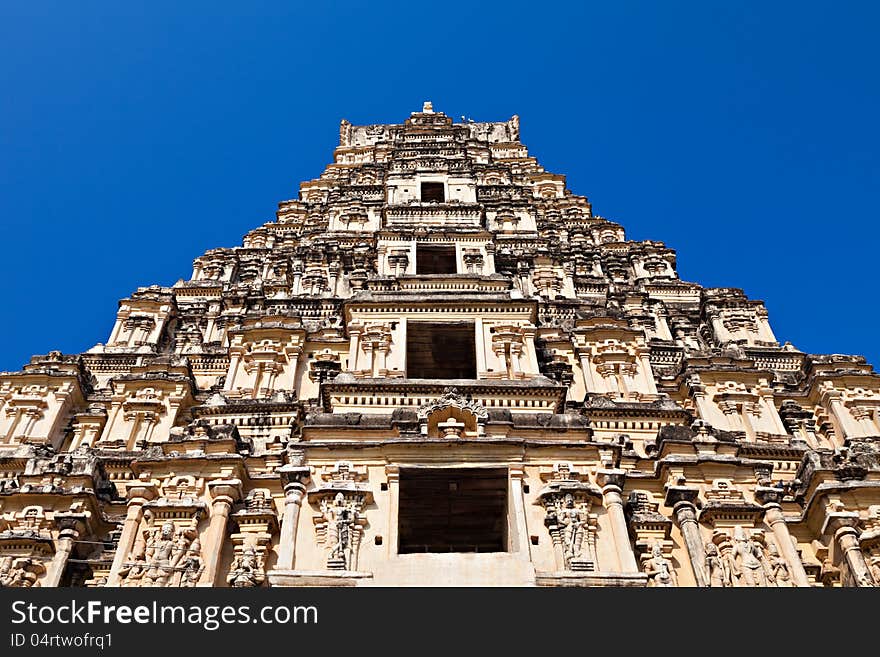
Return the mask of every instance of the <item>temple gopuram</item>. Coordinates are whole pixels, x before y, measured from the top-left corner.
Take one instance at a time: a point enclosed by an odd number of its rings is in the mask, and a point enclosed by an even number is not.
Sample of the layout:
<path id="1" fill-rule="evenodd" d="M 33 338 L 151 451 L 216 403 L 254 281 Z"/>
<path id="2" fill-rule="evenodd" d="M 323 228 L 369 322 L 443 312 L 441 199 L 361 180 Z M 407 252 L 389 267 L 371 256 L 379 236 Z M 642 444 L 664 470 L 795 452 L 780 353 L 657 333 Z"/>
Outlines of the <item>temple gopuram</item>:
<path id="1" fill-rule="evenodd" d="M 565 176 L 545 171 L 521 141 L 518 116 L 502 122 L 456 122 L 427 103 L 401 124 L 355 125 L 342 120 L 332 162 L 318 178 L 301 184 L 297 198 L 279 203 L 276 217 L 246 234 L 240 247 L 212 249 L 195 259 L 191 278 L 169 286 L 143 286 L 121 301 L 110 337 L 83 353 L 35 355 L 19 372 L 0 372 L 0 587 L 581 586 L 674 587 L 880 587 L 880 378 L 862 356 L 809 354 L 775 337 L 764 305 L 736 288 L 709 288 L 677 278 L 675 251 L 659 241 L 628 241 L 622 226 L 593 213 L 589 200 L 567 189 Z"/>

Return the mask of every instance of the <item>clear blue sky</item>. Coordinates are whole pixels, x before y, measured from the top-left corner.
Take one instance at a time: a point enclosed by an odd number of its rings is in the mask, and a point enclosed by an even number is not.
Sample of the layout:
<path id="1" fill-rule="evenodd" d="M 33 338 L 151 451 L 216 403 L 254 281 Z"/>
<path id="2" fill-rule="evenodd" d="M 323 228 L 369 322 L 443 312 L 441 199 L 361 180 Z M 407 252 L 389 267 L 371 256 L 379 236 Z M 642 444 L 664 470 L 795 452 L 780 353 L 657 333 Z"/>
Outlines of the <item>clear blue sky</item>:
<path id="1" fill-rule="evenodd" d="M 589 196 L 596 213 L 624 224 L 631 239 L 655 239 L 677 249 L 680 277 L 709 286 L 735 286 L 766 302 L 777 337 L 811 353 L 860 353 L 879 366 L 877 271 L 880 111 L 878 4 L 870 2 L 457 2 L 119 2 L 8 0 L 0 6 L 0 205 L 3 232 L 0 268 L 0 369 L 18 369 L 34 353 L 82 351 L 108 338 L 119 300 L 143 284 L 171 284 L 190 275 L 192 259 L 212 247 L 239 245 L 244 232 L 274 217 L 277 201 L 296 197 L 299 181 L 317 177 L 331 158 L 341 117 L 356 123 L 400 122 L 427 99 L 455 119 L 502 120 L 520 114 L 523 140 L 548 170 L 566 174 L 572 192 Z"/>

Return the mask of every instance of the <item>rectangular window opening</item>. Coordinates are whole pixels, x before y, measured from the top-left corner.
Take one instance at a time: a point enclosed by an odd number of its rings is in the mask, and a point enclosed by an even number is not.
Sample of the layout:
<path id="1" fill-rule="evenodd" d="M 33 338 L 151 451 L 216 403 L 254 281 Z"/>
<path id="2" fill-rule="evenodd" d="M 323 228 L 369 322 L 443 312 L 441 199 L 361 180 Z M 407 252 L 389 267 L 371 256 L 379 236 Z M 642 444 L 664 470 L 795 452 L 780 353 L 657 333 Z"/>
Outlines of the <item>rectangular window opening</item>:
<path id="1" fill-rule="evenodd" d="M 436 202 L 443 203 L 445 200 L 445 196 L 444 183 L 440 182 L 421 182 L 421 200 L 424 202 Z"/>
<path id="2" fill-rule="evenodd" d="M 412 321 L 407 323 L 407 335 L 406 372 L 407 378 L 430 379 L 476 379 L 475 326 L 469 322 L 451 323 L 433 323 Z"/>
<path id="3" fill-rule="evenodd" d="M 399 553 L 436 552 L 507 552 L 507 498 L 508 478 L 506 469 L 475 468 L 449 469 L 401 469 L 399 484 Z"/>
<path id="4" fill-rule="evenodd" d="M 443 244 L 439 245 L 429 244 L 416 244 L 416 273 L 420 275 L 457 274 L 457 266 L 456 249 L 454 244 Z"/>

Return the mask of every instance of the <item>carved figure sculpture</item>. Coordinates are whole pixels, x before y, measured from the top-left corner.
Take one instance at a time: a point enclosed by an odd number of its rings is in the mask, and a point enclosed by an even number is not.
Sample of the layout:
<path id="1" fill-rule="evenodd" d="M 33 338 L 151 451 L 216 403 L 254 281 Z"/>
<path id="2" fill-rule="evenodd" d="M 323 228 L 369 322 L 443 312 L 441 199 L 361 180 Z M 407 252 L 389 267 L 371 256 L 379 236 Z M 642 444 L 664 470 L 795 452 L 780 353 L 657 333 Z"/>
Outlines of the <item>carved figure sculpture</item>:
<path id="1" fill-rule="evenodd" d="M 735 540 L 732 552 L 734 569 L 733 573 L 738 579 L 740 585 L 750 587 L 766 587 L 770 581 L 769 565 L 761 545 L 751 536 L 747 536 L 741 527 L 737 527 L 735 534 Z"/>
<path id="2" fill-rule="evenodd" d="M 567 493 L 562 500 L 562 504 L 558 506 L 555 512 L 556 523 L 561 529 L 563 540 L 563 550 L 566 566 L 570 565 L 571 561 L 581 556 L 585 528 L 588 522 L 588 514 L 582 509 L 577 506 L 573 494 Z"/>
<path id="3" fill-rule="evenodd" d="M 323 500 L 321 504 L 321 510 L 327 525 L 327 543 L 330 548 L 328 567 L 344 568 L 348 567 L 348 555 L 351 545 L 353 525 L 357 519 L 357 512 L 346 500 L 342 492 L 338 492 L 331 502 Z"/>
<path id="4" fill-rule="evenodd" d="M 0 563 L 0 588 L 27 588 L 39 586 L 35 561 L 26 557 L 15 558 L 11 557 L 5 557 Z"/>
<path id="5" fill-rule="evenodd" d="M 245 547 L 240 555 L 236 557 L 231 570 L 227 578 L 228 584 L 235 588 L 247 588 L 259 586 L 266 579 L 262 569 L 259 558 L 254 548 L 250 547 Z"/>
<path id="6" fill-rule="evenodd" d="M 180 584 L 181 587 L 195 587 L 197 584 L 205 568 L 204 563 L 200 554 L 200 542 L 197 537 L 190 545 L 181 564 L 182 572 Z"/>
<path id="7" fill-rule="evenodd" d="M 705 548 L 705 558 L 706 578 L 709 587 L 719 588 L 732 586 L 732 581 L 730 567 L 728 561 L 722 558 L 716 545 L 711 541 L 706 543 Z"/>
<path id="8" fill-rule="evenodd" d="M 788 564 L 784 558 L 779 553 L 777 546 L 773 543 L 768 543 L 767 549 L 768 555 L 767 559 L 769 563 L 771 581 L 774 581 L 777 587 L 790 587 L 794 585 L 791 576 Z"/>
<path id="9" fill-rule="evenodd" d="M 648 574 L 650 586 L 663 587 L 676 587 L 678 584 L 677 576 L 673 568 L 670 560 L 663 556 L 662 546 L 656 540 L 652 546 L 651 557 L 645 561 L 644 567 L 644 571 Z"/>

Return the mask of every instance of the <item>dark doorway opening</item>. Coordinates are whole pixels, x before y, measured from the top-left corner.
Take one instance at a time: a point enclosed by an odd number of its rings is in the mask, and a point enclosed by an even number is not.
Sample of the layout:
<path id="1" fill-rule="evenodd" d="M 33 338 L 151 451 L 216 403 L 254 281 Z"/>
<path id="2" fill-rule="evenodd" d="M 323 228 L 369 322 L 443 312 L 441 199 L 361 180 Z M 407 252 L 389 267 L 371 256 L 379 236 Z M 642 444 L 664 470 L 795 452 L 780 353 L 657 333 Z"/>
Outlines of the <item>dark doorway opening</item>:
<path id="1" fill-rule="evenodd" d="M 401 469 L 399 484 L 399 553 L 432 552 L 506 552 L 507 484 L 508 478 L 506 469 L 469 468 L 465 469 Z"/>
<path id="2" fill-rule="evenodd" d="M 475 328 L 471 322 L 447 323 L 408 322 L 407 327 L 407 353 L 406 368 L 407 378 L 436 379 L 476 379 Z"/>
<path id="3" fill-rule="evenodd" d="M 455 245 L 428 245 L 416 244 L 416 273 L 420 275 L 427 274 L 457 274 L 456 250 Z"/>
<path id="4" fill-rule="evenodd" d="M 441 203 L 445 201 L 445 196 L 444 183 L 440 182 L 421 182 L 421 200 L 424 202 L 437 202 Z"/>

